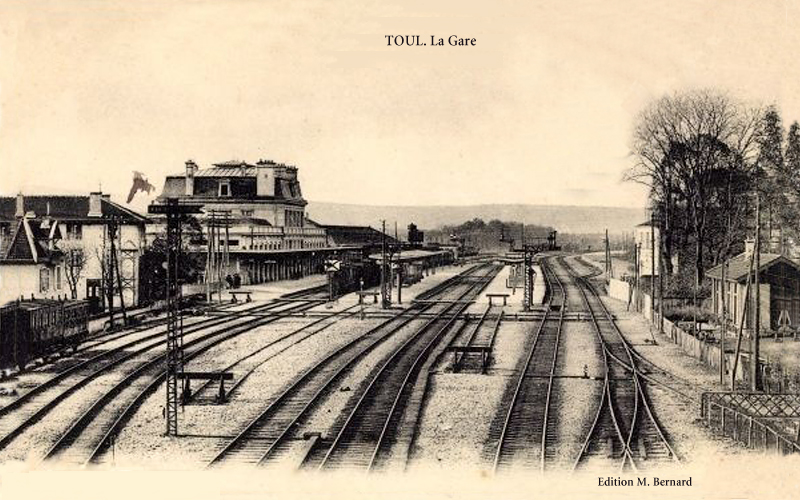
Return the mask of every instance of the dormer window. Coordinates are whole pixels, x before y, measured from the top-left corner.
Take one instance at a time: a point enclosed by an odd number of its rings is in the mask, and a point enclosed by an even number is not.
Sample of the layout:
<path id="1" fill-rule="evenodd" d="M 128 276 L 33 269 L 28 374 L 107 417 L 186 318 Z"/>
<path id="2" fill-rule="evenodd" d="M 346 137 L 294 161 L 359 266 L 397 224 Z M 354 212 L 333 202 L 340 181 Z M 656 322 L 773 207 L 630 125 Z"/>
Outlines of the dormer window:
<path id="1" fill-rule="evenodd" d="M 218 192 L 219 197 L 227 197 L 231 196 L 230 187 L 230 181 L 228 180 L 221 180 L 219 184 L 219 194 Z"/>

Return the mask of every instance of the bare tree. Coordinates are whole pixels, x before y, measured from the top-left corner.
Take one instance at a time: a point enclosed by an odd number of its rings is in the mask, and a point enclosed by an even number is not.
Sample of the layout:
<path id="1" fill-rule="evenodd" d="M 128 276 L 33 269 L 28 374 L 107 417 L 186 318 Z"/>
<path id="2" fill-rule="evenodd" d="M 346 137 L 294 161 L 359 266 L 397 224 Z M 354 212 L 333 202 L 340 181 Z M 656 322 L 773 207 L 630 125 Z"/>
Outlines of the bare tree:
<path id="1" fill-rule="evenodd" d="M 65 251 L 66 256 L 65 263 L 65 276 L 71 293 L 71 297 L 73 300 L 77 299 L 78 295 L 77 291 L 80 280 L 87 261 L 87 259 L 82 249 L 78 248 L 70 248 Z"/>
<path id="2" fill-rule="evenodd" d="M 650 186 L 651 206 L 658 211 L 662 233 L 662 255 L 666 271 L 672 273 L 671 258 L 676 247 L 686 248 L 693 243 L 693 264 L 696 286 L 702 279 L 710 235 L 727 242 L 726 251 L 731 242 L 731 228 L 742 221 L 735 210 L 729 214 L 739 220 L 725 218 L 721 226 L 714 213 L 724 206 L 730 207 L 743 200 L 734 197 L 747 187 L 742 185 L 752 167 L 755 153 L 755 134 L 761 113 L 746 107 L 722 93 L 710 90 L 697 90 L 662 97 L 643 110 L 638 116 L 633 136 L 632 150 L 636 163 L 625 175 L 625 179 Z"/>

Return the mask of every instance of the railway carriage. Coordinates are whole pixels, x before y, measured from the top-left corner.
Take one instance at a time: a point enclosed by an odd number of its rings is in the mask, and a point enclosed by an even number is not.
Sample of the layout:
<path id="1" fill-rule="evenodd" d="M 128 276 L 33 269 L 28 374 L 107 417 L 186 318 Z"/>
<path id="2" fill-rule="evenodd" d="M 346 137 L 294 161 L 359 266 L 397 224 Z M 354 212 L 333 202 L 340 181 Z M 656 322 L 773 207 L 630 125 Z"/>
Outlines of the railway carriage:
<path id="1" fill-rule="evenodd" d="M 403 272 L 402 276 L 404 285 L 412 285 L 422 280 L 423 276 L 424 267 L 422 263 L 412 261 L 403 265 Z"/>
<path id="2" fill-rule="evenodd" d="M 0 307 L 0 368 L 7 369 L 16 366 L 21 370 L 33 359 L 69 348 L 75 349 L 88 333 L 88 318 L 89 306 L 87 301 L 69 301 L 38 299 L 26 301 L 16 301 Z"/>
<path id="3" fill-rule="evenodd" d="M 355 254 L 353 255 L 344 255 L 341 264 L 340 269 L 334 273 L 333 279 L 334 285 L 334 294 L 337 296 L 357 291 L 361 288 L 363 279 L 363 288 L 368 288 L 373 287 L 380 283 L 380 266 L 371 260 L 364 258 L 360 255 Z"/>

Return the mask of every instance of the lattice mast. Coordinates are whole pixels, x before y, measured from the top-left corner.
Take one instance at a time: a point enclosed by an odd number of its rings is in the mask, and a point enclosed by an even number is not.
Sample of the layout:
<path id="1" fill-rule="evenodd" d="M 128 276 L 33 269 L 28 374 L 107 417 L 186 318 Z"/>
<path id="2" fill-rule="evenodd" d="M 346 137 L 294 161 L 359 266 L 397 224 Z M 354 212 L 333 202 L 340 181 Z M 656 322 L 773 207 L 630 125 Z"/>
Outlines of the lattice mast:
<path id="1" fill-rule="evenodd" d="M 178 380 L 183 368 L 184 357 L 183 346 L 183 328 L 182 317 L 180 313 L 181 293 L 181 286 L 179 275 L 182 241 L 182 223 L 188 214 L 200 212 L 200 207 L 195 205 L 179 205 L 176 199 L 168 199 L 163 205 L 150 205 L 149 212 L 155 214 L 164 214 L 166 218 L 167 249 L 165 262 L 167 279 L 165 289 L 166 293 L 167 315 L 166 372 L 166 401 L 165 410 L 166 434 L 170 436 L 178 436 L 178 409 L 180 402 L 178 387 Z"/>

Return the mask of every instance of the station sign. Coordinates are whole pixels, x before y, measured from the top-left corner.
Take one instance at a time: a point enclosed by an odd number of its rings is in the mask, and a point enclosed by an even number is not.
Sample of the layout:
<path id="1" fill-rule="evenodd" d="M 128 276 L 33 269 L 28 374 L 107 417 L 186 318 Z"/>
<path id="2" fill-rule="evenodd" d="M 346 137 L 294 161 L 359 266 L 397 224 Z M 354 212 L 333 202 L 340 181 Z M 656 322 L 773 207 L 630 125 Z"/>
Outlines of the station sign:
<path id="1" fill-rule="evenodd" d="M 326 260 L 325 263 L 325 271 L 328 272 L 332 272 L 339 271 L 341 267 L 341 261 L 337 260 Z"/>

